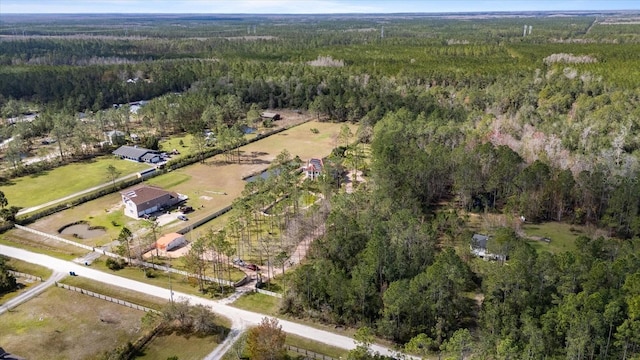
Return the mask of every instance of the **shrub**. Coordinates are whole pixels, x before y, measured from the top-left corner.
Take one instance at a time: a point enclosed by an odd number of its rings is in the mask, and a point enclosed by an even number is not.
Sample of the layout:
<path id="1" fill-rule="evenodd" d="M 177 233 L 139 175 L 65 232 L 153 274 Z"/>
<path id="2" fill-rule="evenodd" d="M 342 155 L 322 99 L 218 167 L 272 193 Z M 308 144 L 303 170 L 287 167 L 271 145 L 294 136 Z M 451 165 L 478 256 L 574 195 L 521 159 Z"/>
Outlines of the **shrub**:
<path id="1" fill-rule="evenodd" d="M 111 270 L 116 271 L 124 268 L 126 264 L 125 260 L 124 259 L 120 259 L 108 258 L 105 263 L 107 267 Z"/>

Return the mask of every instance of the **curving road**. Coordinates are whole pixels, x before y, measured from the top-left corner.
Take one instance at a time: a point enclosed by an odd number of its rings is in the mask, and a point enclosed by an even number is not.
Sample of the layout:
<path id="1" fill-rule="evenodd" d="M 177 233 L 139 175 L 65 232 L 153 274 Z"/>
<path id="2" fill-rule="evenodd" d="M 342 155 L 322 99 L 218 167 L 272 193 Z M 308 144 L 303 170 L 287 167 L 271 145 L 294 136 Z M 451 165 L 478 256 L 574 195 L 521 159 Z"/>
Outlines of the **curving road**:
<path id="1" fill-rule="evenodd" d="M 168 300 L 170 296 L 170 290 L 104 272 L 71 262 L 9 246 L 0 245 L 0 254 L 15 258 L 49 268 L 57 272 L 64 273 L 75 271 L 79 276 L 136 291 Z M 174 291 L 174 299 L 184 299 L 189 300 L 191 304 L 200 304 L 211 307 L 214 312 L 230 318 L 232 322 L 231 335 L 206 358 L 208 359 L 218 359 L 226 352 L 236 339 L 247 327 L 257 325 L 265 315 L 232 307 L 220 301 L 215 301 Z M 294 334 L 333 346 L 349 350 L 355 348 L 355 344 L 352 338 L 292 322 L 279 319 L 280 324 L 285 332 Z M 370 349 L 383 355 L 392 356 L 398 354 L 388 348 L 373 344 Z"/>

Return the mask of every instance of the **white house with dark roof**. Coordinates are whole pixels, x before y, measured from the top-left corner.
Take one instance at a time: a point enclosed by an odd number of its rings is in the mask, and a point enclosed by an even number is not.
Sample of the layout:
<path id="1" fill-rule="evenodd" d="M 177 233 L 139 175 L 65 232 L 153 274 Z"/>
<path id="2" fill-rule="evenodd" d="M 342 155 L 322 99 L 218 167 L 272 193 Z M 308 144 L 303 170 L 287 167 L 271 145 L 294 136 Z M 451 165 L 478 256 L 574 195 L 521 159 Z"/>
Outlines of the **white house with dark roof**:
<path id="1" fill-rule="evenodd" d="M 140 147 L 134 146 L 130 146 L 124 145 L 113 151 L 113 154 L 121 158 L 139 162 L 156 163 L 161 161 L 161 157 L 160 152 Z"/>
<path id="2" fill-rule="evenodd" d="M 482 258 L 486 260 L 499 260 L 503 261 L 506 260 L 506 256 L 501 254 L 494 254 L 488 251 L 488 242 L 490 241 L 490 237 L 486 235 L 478 234 L 474 234 L 471 240 L 471 253 L 476 256 Z"/>
<path id="3" fill-rule="evenodd" d="M 137 219 L 144 215 L 153 213 L 175 205 L 188 198 L 175 192 L 170 192 L 154 186 L 144 185 L 140 185 L 120 192 L 125 208 L 125 215 Z"/>
<path id="4" fill-rule="evenodd" d="M 319 177 L 322 172 L 324 166 L 323 161 L 322 159 L 315 158 L 311 158 L 306 165 L 303 170 L 305 173 L 306 177 L 310 179 L 315 180 Z"/>

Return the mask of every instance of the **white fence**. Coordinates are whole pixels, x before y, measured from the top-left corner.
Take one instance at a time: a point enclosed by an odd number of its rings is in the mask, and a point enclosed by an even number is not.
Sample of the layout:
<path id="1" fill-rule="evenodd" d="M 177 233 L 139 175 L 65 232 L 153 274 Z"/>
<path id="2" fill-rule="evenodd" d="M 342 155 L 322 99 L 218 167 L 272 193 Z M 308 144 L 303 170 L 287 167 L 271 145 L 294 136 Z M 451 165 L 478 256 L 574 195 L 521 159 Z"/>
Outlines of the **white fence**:
<path id="1" fill-rule="evenodd" d="M 91 251 L 95 251 L 95 248 L 84 244 L 79 243 L 69 240 L 53 235 L 40 231 L 23 226 L 16 224 L 14 226 L 18 229 L 26 231 L 41 236 L 54 240 L 63 242 L 68 244 L 86 249 Z"/>
<path id="2" fill-rule="evenodd" d="M 278 298 L 282 298 L 283 296 L 282 294 L 269 291 L 257 288 L 255 288 L 255 291 L 262 294 Z"/>
<path id="3" fill-rule="evenodd" d="M 21 277 L 29 279 L 35 281 L 43 282 L 44 280 L 40 277 L 25 273 L 15 271 L 11 270 L 8 270 L 9 273 L 15 277 Z"/>
<path id="4" fill-rule="evenodd" d="M 56 282 L 56 286 L 69 290 L 81 293 L 82 294 L 90 296 L 128 307 L 139 310 L 147 312 L 153 312 L 158 314 L 162 314 L 159 311 L 135 304 L 122 300 L 104 295 L 83 289 Z"/>

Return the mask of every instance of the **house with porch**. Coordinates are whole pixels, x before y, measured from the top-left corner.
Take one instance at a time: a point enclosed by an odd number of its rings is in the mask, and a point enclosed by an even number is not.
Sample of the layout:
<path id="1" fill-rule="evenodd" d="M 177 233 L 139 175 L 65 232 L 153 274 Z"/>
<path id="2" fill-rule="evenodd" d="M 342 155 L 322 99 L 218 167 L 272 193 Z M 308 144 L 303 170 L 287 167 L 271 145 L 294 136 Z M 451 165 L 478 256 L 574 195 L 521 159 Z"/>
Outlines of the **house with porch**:
<path id="1" fill-rule="evenodd" d="M 318 179 L 318 178 L 322 172 L 324 167 L 324 164 L 322 159 L 315 158 L 311 158 L 303 169 L 307 178 L 314 180 Z"/>

